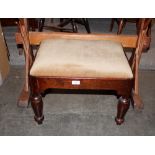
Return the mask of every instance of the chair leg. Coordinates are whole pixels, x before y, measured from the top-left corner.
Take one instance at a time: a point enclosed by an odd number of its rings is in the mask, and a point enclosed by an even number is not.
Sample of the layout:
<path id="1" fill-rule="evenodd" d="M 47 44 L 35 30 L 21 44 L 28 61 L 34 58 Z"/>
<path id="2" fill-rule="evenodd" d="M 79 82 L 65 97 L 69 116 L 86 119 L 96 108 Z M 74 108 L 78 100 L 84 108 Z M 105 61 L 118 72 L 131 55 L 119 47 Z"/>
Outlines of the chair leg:
<path id="1" fill-rule="evenodd" d="M 115 119 L 117 125 L 121 125 L 124 121 L 124 119 L 125 115 L 129 108 L 130 104 L 130 99 L 129 98 L 121 97 L 120 97 L 117 108 L 117 117 Z"/>
<path id="2" fill-rule="evenodd" d="M 87 33 L 91 33 L 89 23 L 87 18 L 83 18 L 85 28 L 87 32 Z"/>
<path id="3" fill-rule="evenodd" d="M 122 19 L 121 18 L 118 25 L 118 29 L 117 34 L 121 34 L 124 26 L 124 20 Z"/>
<path id="4" fill-rule="evenodd" d="M 45 22 L 45 18 L 41 18 L 40 20 L 39 18 L 38 25 L 38 31 L 41 32 L 43 31 L 44 24 Z"/>
<path id="5" fill-rule="evenodd" d="M 60 25 L 63 23 L 64 19 L 65 18 L 60 18 Z M 63 30 L 60 30 L 60 32 L 63 32 Z M 61 25 L 60 27 L 62 27 Z"/>
<path id="6" fill-rule="evenodd" d="M 73 18 L 71 22 L 73 31 L 75 33 L 79 32 L 78 31 L 78 29 L 76 24 Z"/>
<path id="7" fill-rule="evenodd" d="M 115 20 L 114 18 L 111 19 L 110 30 L 108 31 L 112 32 Z"/>
<path id="8" fill-rule="evenodd" d="M 43 124 L 42 123 L 44 119 L 43 112 L 43 103 L 42 98 L 40 94 L 34 94 L 36 95 L 32 95 L 31 98 L 31 103 L 35 116 L 34 117 L 35 121 L 39 124 Z"/>

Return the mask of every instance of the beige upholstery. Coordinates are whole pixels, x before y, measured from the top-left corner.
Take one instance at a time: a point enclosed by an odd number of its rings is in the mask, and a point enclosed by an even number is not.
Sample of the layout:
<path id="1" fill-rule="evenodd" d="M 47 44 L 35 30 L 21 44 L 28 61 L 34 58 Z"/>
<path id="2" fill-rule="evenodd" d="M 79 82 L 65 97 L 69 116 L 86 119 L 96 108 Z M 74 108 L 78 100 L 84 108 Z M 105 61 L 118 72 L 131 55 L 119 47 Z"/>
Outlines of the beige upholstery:
<path id="1" fill-rule="evenodd" d="M 133 78 L 133 75 L 125 55 L 122 47 L 120 43 L 118 43 L 111 41 L 93 41 L 77 40 L 57 39 L 51 40 L 44 40 L 41 44 L 39 49 L 34 63 L 30 71 L 30 75 L 35 76 L 51 76 L 74 77 L 91 77 L 112 78 Z"/>

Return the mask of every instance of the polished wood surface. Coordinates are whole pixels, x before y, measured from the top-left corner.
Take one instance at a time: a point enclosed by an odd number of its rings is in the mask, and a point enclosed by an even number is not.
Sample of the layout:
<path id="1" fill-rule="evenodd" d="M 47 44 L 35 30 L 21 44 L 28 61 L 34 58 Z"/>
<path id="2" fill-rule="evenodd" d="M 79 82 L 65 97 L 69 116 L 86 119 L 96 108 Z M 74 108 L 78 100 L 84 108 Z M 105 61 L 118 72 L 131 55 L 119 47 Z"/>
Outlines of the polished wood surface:
<path id="1" fill-rule="evenodd" d="M 137 47 L 137 43 L 138 37 L 137 35 L 124 35 L 106 34 L 83 34 L 77 33 L 79 34 L 72 33 L 54 32 L 29 32 L 29 36 L 30 44 L 33 45 L 39 45 L 41 42 L 42 41 L 46 39 L 69 39 L 86 40 L 109 40 L 113 41 L 120 42 L 124 48 L 135 48 Z M 150 37 L 146 36 L 144 36 L 143 41 L 143 48 L 147 48 L 150 42 Z M 16 33 L 16 43 L 18 44 L 22 44 L 22 37 L 20 33 Z"/>
<path id="2" fill-rule="evenodd" d="M 31 99 L 31 103 L 33 110 L 35 114 L 34 118 L 36 122 L 37 120 L 38 124 L 42 124 L 43 119 L 44 121 L 43 108 L 43 103 L 42 98 L 40 94 L 31 94 L 31 98 L 29 99 Z"/>
<path id="3" fill-rule="evenodd" d="M 87 40 L 110 40 L 120 42 L 123 46 L 124 47 L 130 47 L 135 48 L 136 46 L 137 41 L 138 37 L 135 35 L 118 35 L 120 36 L 113 34 L 83 34 L 77 33 L 79 34 L 74 33 L 70 33 L 56 32 L 29 32 L 29 36 L 30 44 L 35 45 L 39 45 L 41 41 L 42 41 L 46 39 L 70 39 Z M 16 42 L 17 44 L 21 44 L 22 42 L 22 37 L 20 33 L 16 33 Z"/>
<path id="4" fill-rule="evenodd" d="M 124 121 L 124 117 L 128 110 L 130 106 L 130 100 L 125 98 L 121 97 L 119 100 L 117 107 L 117 118 L 116 116 L 115 120 L 117 124 L 117 125 L 121 125 Z"/>
<path id="5" fill-rule="evenodd" d="M 131 90 L 130 86 L 131 87 L 133 83 L 133 80 L 131 79 L 120 79 L 112 78 L 114 79 L 106 78 L 90 78 L 66 77 L 37 77 L 37 79 L 36 80 L 39 86 L 39 93 L 43 92 L 44 91 L 49 88 L 53 88 L 70 89 L 83 89 L 88 90 L 86 89 L 94 90 L 92 89 L 99 90 L 117 90 L 117 92 L 118 94 L 127 95 Z M 80 84 L 76 85 L 72 84 L 73 81 L 79 81 Z M 30 78 L 34 78 L 36 77 L 32 77 Z"/>

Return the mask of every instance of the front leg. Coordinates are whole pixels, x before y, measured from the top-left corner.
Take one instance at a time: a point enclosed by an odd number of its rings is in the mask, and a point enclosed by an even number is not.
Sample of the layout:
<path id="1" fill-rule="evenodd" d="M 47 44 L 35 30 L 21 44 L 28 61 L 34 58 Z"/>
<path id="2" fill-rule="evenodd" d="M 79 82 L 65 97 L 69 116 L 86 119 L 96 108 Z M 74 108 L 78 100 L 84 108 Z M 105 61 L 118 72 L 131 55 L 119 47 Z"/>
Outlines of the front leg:
<path id="1" fill-rule="evenodd" d="M 42 98 L 40 94 L 35 94 L 31 96 L 31 103 L 35 116 L 34 117 L 35 121 L 39 124 L 42 124 L 43 119 L 44 121 L 43 110 L 43 103 Z"/>
<path id="2" fill-rule="evenodd" d="M 130 104 L 130 99 L 125 97 L 120 97 L 119 100 L 117 107 L 117 115 L 115 119 L 117 125 L 121 125 L 124 121 L 124 119 L 125 115 L 129 108 Z"/>

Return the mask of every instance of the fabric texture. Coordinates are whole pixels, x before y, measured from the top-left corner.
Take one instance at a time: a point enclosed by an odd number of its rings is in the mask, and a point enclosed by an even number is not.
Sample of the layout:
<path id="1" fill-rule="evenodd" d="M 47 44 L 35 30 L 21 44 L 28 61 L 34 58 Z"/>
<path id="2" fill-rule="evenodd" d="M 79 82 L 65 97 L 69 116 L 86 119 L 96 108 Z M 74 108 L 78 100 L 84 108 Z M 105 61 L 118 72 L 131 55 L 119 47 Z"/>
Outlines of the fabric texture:
<path id="1" fill-rule="evenodd" d="M 110 41 L 95 41 L 79 40 L 57 39 L 48 39 L 50 40 L 45 40 L 41 43 L 38 51 L 33 65 L 30 71 L 30 75 L 35 76 L 51 76 L 74 77 L 85 77 L 114 78 L 133 78 L 132 72 L 125 55 L 121 44 L 116 42 Z"/>

